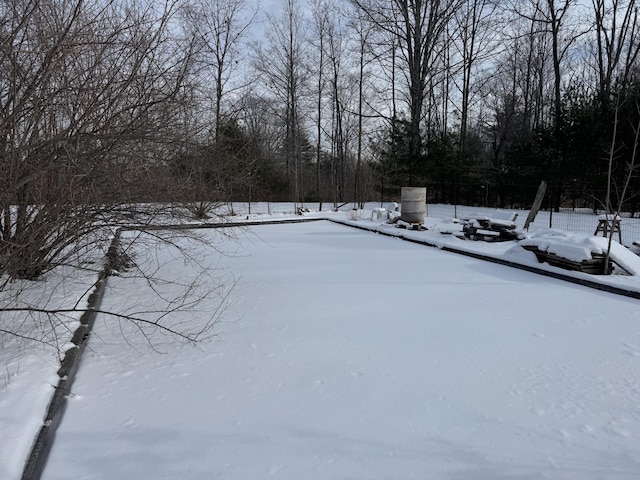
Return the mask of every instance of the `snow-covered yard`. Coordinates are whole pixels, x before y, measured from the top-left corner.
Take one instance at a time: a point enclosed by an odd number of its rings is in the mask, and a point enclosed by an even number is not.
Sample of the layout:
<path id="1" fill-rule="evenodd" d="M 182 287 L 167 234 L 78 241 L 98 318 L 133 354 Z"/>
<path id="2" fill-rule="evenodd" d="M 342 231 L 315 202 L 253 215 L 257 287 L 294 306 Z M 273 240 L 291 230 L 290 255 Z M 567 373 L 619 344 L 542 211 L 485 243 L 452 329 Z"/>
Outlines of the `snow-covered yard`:
<path id="1" fill-rule="evenodd" d="M 498 478 L 635 479 L 640 475 L 640 302 L 634 300 L 328 222 L 306 224 L 259 226 L 240 236 L 237 255 L 211 258 L 238 280 L 223 321 L 215 327 L 216 336 L 194 347 L 155 339 L 163 354 L 154 353 L 141 336 L 123 336 L 121 324 L 109 318 L 98 319 L 43 478 L 287 478 L 367 478 L 494 479 Z M 115 309 L 150 301 L 153 295 L 141 281 L 125 278 L 110 278 L 105 307 Z M 169 277 L 185 275 L 171 250 L 161 246 L 155 261 L 174 258 L 162 272 Z"/>
<path id="2" fill-rule="evenodd" d="M 215 267 L 199 281 L 237 283 L 212 337 L 194 347 L 157 332 L 149 341 L 133 326 L 110 317 L 98 318 L 43 478 L 259 478 L 272 475 L 278 478 L 638 478 L 640 457 L 636 444 L 640 435 L 640 305 L 639 301 L 328 222 L 236 228 L 237 242 L 205 230 L 206 243 L 189 245 L 195 264 L 169 245 L 139 250 L 136 260 L 158 279 L 151 289 L 147 281 L 132 274 L 110 278 L 104 308 L 159 316 L 158 293 L 170 299 L 207 265 Z M 75 313 L 55 327 L 45 343 L 37 345 L 4 335 L 0 352 L 0 479 L 18 479 L 57 379 L 58 353 L 77 324 Z M 427 217 L 428 231 L 409 231 L 371 219 L 371 211 L 363 211 L 351 222 L 347 213 L 308 213 L 306 217 L 326 217 L 389 235 L 556 272 L 563 270 L 541 263 L 521 246 L 527 243 L 577 256 L 603 248 L 603 239 L 537 228 L 526 242 L 473 242 L 442 234 L 461 228 L 449 218 Z M 83 305 L 97 274 L 84 270 L 51 273 L 44 282 L 12 286 L 24 300 L 49 307 Z M 566 275 L 640 292 L 639 258 L 616 246 L 616 255 L 634 275 L 599 276 L 563 271 Z M 220 305 L 218 296 L 170 318 L 182 328 L 202 325 Z M 239 220 L 290 219 L 292 206 L 255 206 L 253 214 L 241 213 Z"/>

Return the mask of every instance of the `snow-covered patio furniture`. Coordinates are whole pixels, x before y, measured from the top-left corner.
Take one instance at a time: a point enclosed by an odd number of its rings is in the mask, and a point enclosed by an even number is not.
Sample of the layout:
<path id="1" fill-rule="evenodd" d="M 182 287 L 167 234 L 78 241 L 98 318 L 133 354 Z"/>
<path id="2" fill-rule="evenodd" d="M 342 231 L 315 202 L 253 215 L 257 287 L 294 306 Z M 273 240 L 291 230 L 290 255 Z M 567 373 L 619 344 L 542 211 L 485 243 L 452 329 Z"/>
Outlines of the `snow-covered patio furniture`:
<path id="1" fill-rule="evenodd" d="M 540 263 L 546 262 L 551 265 L 568 270 L 579 271 L 586 273 L 599 275 L 606 274 L 611 274 L 617 265 L 622 271 L 633 275 L 640 266 L 637 258 L 624 247 L 614 240 L 611 245 L 609 267 L 605 272 L 605 260 L 609 239 L 581 234 L 576 234 L 553 230 L 548 230 L 535 233 L 529 237 L 520 241 L 518 245 L 526 250 L 533 252 Z"/>
<path id="2" fill-rule="evenodd" d="M 618 215 L 608 214 L 603 215 L 598 215 L 597 220 L 598 220 L 598 224 L 594 232 L 594 236 L 597 236 L 599 232 L 602 232 L 602 236 L 607 237 L 611 231 L 611 233 L 618 233 L 619 242 L 622 243 L 621 230 L 621 220 Z"/>
<path id="3" fill-rule="evenodd" d="M 504 241 L 513 240 L 518 237 L 515 221 L 518 215 L 514 212 L 501 210 L 496 210 L 491 217 L 481 216 L 472 217 L 464 220 L 463 231 L 465 237 L 472 240 L 497 241 Z"/>

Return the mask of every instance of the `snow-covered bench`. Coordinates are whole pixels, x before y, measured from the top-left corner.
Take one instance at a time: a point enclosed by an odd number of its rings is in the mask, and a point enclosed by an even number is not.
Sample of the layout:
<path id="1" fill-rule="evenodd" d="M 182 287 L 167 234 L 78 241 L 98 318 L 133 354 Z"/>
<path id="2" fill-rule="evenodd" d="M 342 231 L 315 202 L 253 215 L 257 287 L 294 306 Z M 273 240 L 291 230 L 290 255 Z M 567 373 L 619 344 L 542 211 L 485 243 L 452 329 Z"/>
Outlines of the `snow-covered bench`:
<path id="1" fill-rule="evenodd" d="M 598 215 L 597 220 L 598 220 L 598 224 L 594 232 L 594 236 L 597 236 L 600 231 L 604 237 L 608 236 L 609 232 L 614 233 L 618 233 L 619 242 L 622 243 L 621 230 L 621 221 L 620 216 L 611 214 L 606 214 L 602 215 Z"/>

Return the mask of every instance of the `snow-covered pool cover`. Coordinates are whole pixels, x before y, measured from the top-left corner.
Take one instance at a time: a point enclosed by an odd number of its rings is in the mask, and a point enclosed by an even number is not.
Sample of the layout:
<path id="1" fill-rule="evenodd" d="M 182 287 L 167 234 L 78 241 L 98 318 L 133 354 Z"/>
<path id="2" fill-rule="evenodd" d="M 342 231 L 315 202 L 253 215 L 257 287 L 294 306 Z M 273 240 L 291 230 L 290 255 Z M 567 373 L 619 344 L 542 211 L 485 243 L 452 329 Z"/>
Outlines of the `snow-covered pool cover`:
<path id="1" fill-rule="evenodd" d="M 178 478 L 183 479 L 409 479 L 638 479 L 640 468 L 640 302 L 544 277 L 321 221 L 302 225 L 256 227 L 243 239 L 240 255 L 219 259 L 240 277 L 229 309 L 214 338 L 195 347 L 164 343 L 163 354 L 152 353 L 135 331 L 106 317 L 98 321 L 52 452 L 44 479 Z M 105 308 L 149 302 L 154 298 L 140 279 L 116 278 L 110 283 Z M 163 248 L 157 258 L 164 266 L 157 274 L 185 279 L 189 274 L 178 256 Z M 124 328 L 135 350 L 123 340 L 120 328 Z"/>

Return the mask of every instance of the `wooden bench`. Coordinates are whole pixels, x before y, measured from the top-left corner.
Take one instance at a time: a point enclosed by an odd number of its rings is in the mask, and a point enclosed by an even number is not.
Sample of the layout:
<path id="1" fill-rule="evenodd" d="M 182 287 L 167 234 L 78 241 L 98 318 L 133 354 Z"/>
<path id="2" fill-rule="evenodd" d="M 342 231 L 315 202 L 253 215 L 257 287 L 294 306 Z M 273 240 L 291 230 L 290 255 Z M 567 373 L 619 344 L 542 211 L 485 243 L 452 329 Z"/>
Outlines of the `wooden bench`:
<path id="1" fill-rule="evenodd" d="M 619 241 L 622 245 L 621 228 L 621 218 L 617 215 L 606 214 L 597 216 L 598 224 L 594 232 L 594 236 L 597 236 L 600 231 L 604 237 L 608 237 L 610 231 L 612 234 L 618 233 Z"/>

